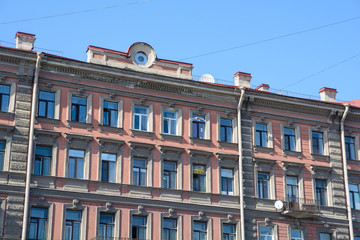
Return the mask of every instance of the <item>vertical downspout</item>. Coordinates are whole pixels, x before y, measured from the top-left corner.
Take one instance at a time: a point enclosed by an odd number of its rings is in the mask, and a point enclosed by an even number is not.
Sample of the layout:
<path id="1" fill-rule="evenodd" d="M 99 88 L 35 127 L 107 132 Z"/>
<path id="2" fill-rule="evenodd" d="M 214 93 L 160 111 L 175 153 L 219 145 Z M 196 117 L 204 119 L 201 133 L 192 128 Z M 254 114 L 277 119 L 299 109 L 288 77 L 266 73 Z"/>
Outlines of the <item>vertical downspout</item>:
<path id="1" fill-rule="evenodd" d="M 243 176 L 243 166 L 242 162 L 243 157 L 242 150 L 242 145 L 241 116 L 241 109 L 245 93 L 245 88 L 241 86 L 241 93 L 237 108 L 237 114 L 238 128 L 237 126 L 238 132 L 238 149 L 239 161 L 238 159 L 239 165 L 239 188 L 240 208 L 240 215 L 241 235 L 241 240 L 245 240 L 245 232 L 244 211 L 244 205 Z"/>
<path id="2" fill-rule="evenodd" d="M 21 239 L 26 240 L 27 234 L 27 230 L 29 210 L 30 185 L 31 179 L 32 162 L 34 138 L 34 127 L 36 107 L 36 103 L 38 90 L 38 80 L 40 68 L 41 59 L 43 55 L 42 53 L 38 52 L 37 51 L 37 56 L 35 72 L 34 79 L 31 106 L 30 125 L 28 147 L 26 177 L 25 194 L 24 207 L 23 222 Z"/>
<path id="3" fill-rule="evenodd" d="M 342 150 L 343 170 L 345 189 L 346 203 L 347 211 L 349 226 L 349 232 L 350 240 L 354 239 L 353 227 L 352 216 L 352 212 L 350 203 L 349 188 L 348 178 L 347 163 L 345 144 L 345 143 L 344 122 L 348 114 L 349 110 L 349 103 L 343 106 L 345 106 L 345 111 L 342 117 L 341 122 L 341 146 Z"/>

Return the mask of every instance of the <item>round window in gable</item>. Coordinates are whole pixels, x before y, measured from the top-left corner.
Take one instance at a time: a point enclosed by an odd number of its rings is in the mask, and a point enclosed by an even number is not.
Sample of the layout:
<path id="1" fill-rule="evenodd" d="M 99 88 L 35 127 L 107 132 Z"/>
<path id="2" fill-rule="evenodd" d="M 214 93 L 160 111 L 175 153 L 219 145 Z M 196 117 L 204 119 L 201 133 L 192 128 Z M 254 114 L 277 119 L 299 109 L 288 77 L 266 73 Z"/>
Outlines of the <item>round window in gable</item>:
<path id="1" fill-rule="evenodd" d="M 145 65 L 148 61 L 147 55 L 145 53 L 141 52 L 137 52 L 135 56 L 135 60 L 137 64 L 141 65 Z"/>

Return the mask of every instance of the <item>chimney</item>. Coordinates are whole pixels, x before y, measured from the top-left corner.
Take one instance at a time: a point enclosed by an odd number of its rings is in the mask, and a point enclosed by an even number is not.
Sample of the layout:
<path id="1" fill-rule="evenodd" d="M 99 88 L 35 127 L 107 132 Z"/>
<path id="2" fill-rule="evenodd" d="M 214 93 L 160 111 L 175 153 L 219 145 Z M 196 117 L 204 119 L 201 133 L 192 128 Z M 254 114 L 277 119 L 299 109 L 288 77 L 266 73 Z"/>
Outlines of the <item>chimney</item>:
<path id="1" fill-rule="evenodd" d="M 336 102 L 336 97 L 337 91 L 336 89 L 323 87 L 324 88 L 321 88 L 319 92 L 320 94 L 321 101 Z"/>
<path id="2" fill-rule="evenodd" d="M 242 86 L 247 88 L 251 88 L 251 74 L 242 72 L 238 72 L 234 74 L 234 78 L 235 86 Z"/>
<path id="3" fill-rule="evenodd" d="M 35 39 L 36 39 L 34 34 L 30 34 L 21 32 L 17 32 L 15 37 L 16 43 L 16 47 L 17 49 L 28 50 L 33 50 L 34 46 Z"/>
<path id="4" fill-rule="evenodd" d="M 255 89 L 261 91 L 269 92 L 269 90 L 270 86 L 267 84 L 262 84 L 260 85 Z"/>

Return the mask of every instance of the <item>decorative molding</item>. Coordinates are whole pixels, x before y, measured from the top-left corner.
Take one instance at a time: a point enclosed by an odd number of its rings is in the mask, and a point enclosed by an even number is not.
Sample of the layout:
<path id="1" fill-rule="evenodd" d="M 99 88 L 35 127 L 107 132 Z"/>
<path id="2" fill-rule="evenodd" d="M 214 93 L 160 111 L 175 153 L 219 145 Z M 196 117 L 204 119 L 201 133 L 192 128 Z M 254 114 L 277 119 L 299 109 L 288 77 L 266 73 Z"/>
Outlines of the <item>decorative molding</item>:
<path id="1" fill-rule="evenodd" d="M 188 149 L 188 154 L 189 152 L 190 157 L 194 158 L 198 157 L 207 158 L 211 157 L 214 154 L 211 152 L 205 151 L 194 149 Z"/>

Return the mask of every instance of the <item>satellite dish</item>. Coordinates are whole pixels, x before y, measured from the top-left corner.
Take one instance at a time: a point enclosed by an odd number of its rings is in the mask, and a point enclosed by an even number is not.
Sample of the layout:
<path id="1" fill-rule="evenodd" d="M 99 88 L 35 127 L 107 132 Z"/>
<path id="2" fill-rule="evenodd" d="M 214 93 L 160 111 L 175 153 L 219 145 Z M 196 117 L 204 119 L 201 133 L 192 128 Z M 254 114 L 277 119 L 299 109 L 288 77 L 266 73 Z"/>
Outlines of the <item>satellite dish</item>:
<path id="1" fill-rule="evenodd" d="M 199 81 L 202 82 L 215 83 L 215 81 L 214 77 L 210 74 L 205 74 L 201 76 Z"/>
<path id="2" fill-rule="evenodd" d="M 281 200 L 277 200 L 274 204 L 274 205 L 277 210 L 282 210 L 284 206 L 283 202 Z"/>

